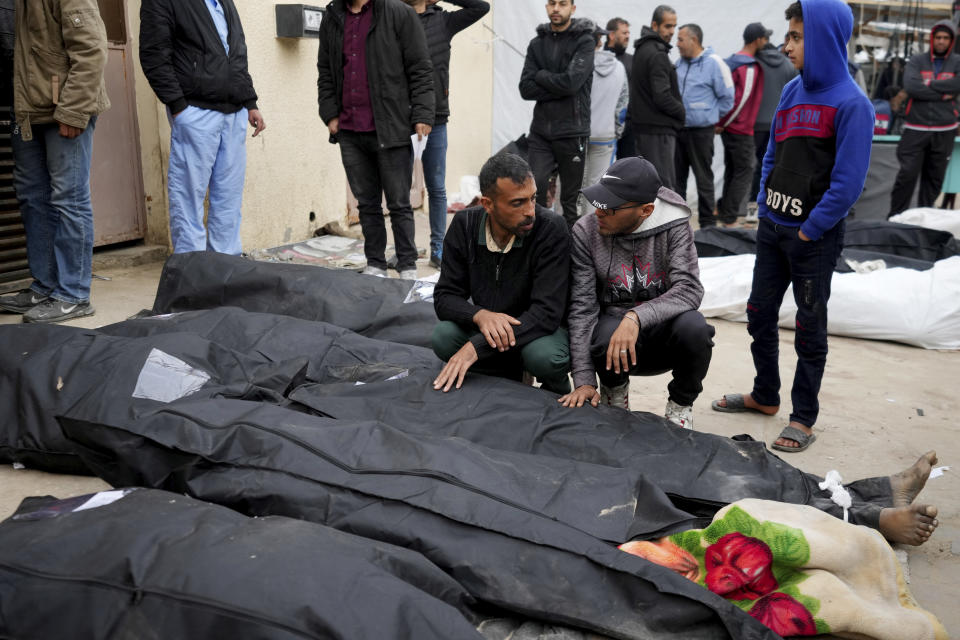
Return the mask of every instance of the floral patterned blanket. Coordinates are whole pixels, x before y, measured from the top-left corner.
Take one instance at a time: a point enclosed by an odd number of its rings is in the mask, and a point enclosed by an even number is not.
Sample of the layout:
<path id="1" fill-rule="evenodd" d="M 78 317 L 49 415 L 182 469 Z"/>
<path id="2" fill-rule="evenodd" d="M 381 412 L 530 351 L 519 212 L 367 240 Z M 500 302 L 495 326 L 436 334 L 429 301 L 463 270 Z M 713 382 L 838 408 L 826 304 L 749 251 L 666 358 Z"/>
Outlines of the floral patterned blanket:
<path id="1" fill-rule="evenodd" d="M 727 599 L 783 637 L 828 634 L 882 640 L 941 640 L 949 637 L 936 617 L 920 608 L 909 593 L 899 563 L 888 543 L 877 530 L 849 524 L 808 506 L 758 500 L 742 500 L 721 510 L 707 528 L 687 531 L 654 541 L 637 541 L 621 544 L 620 549 L 671 569 Z"/>

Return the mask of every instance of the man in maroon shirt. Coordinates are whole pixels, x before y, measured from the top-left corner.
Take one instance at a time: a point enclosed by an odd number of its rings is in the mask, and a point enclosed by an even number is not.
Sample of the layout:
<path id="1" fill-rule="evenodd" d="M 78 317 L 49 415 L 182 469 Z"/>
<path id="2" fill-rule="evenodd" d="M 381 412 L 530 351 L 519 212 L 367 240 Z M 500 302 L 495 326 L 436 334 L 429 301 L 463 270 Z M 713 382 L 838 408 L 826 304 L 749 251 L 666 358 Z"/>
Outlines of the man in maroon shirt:
<path id="1" fill-rule="evenodd" d="M 734 105 L 730 112 L 722 116 L 716 128 L 723 142 L 725 166 L 722 197 L 718 202 L 718 212 L 721 225 L 728 227 L 736 226 L 738 216 L 746 214 L 746 200 L 752 181 L 756 152 L 754 144 L 754 127 L 763 95 L 763 76 L 761 67 L 756 63 L 756 53 L 768 43 L 772 32 L 759 23 L 750 23 L 743 33 L 744 45 L 741 51 L 729 57 L 726 61 L 731 70 L 735 88 Z"/>
<path id="2" fill-rule="evenodd" d="M 318 60 L 318 91 L 319 113 L 329 130 L 331 142 L 340 144 L 342 157 L 349 184 L 358 201 L 368 266 L 364 273 L 385 277 L 387 265 L 385 251 L 387 238 L 381 205 L 382 194 L 386 195 L 401 278 L 415 279 L 417 254 L 414 219 L 409 196 L 412 178 L 411 134 L 423 138 L 429 134 L 435 118 L 435 102 L 431 63 L 423 30 L 414 10 L 399 0 L 331 0 L 321 24 Z"/>

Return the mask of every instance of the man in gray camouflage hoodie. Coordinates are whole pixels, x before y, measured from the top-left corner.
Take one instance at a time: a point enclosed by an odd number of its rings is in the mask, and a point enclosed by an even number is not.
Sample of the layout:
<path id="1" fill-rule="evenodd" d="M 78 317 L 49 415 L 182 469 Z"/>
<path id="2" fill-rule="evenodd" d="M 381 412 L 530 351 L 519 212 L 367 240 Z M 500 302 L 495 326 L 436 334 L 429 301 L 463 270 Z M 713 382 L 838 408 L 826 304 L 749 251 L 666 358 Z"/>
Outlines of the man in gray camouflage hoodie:
<path id="1" fill-rule="evenodd" d="M 663 185 L 655 168 L 646 159 L 626 158 L 614 163 L 598 183 L 581 191 L 595 210 L 595 215 L 582 217 L 572 229 L 571 292 L 568 321 L 574 391 L 558 399 L 566 407 L 604 404 L 629 409 L 629 377 L 656 375 L 673 371 L 665 417 L 681 427 L 692 428 L 692 405 L 701 391 L 712 354 L 714 329 L 697 310 L 703 295 L 690 220 L 691 212 L 683 198 Z M 599 394 L 596 384 L 598 374 L 600 381 Z"/>

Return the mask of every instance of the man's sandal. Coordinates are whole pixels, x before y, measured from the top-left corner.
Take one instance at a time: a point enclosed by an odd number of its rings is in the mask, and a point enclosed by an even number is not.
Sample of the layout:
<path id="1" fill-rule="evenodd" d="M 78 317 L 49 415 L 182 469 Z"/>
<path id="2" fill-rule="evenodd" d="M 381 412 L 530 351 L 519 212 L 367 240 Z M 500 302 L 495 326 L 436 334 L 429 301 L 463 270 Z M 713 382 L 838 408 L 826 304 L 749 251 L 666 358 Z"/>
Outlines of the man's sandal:
<path id="1" fill-rule="evenodd" d="M 714 400 L 711 405 L 712 409 L 719 412 L 740 413 L 753 411 L 765 415 L 772 415 L 745 405 L 743 394 L 725 394 L 722 400 Z M 724 400 L 726 404 L 719 404 Z"/>
<path id="2" fill-rule="evenodd" d="M 805 451 L 818 437 L 814 434 L 808 434 L 801 430 L 791 426 L 786 426 L 777 437 L 794 441 L 800 446 L 794 447 L 780 445 L 773 443 L 771 447 L 777 450 L 791 453 Z"/>

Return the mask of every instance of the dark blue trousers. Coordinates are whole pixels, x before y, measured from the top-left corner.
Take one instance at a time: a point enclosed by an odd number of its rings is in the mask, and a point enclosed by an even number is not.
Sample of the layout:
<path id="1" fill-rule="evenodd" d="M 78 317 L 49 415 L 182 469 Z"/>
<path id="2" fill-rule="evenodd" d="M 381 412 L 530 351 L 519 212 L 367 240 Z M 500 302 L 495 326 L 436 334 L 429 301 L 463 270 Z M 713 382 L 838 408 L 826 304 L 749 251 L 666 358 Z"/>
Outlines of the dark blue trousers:
<path id="1" fill-rule="evenodd" d="M 792 388 L 793 410 L 789 419 L 811 428 L 815 424 L 819 410 L 818 397 L 827 356 L 827 304 L 830 296 L 833 271 L 842 249 L 845 225 L 843 220 L 816 242 L 805 242 L 798 237 L 799 228 L 779 225 L 766 218 L 761 218 L 757 235 L 757 251 L 752 288 L 747 308 L 748 330 L 753 339 L 751 348 L 756 371 L 752 397 L 758 404 L 776 406 L 780 404 L 779 348 L 778 321 L 780 307 L 787 288 L 792 284 L 797 306 L 795 344 L 798 361 Z"/>

